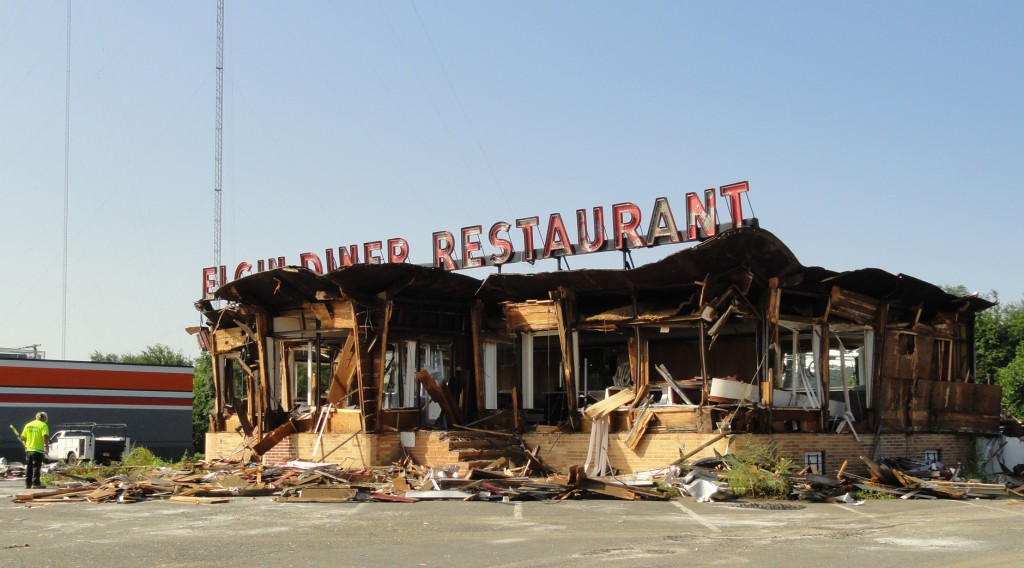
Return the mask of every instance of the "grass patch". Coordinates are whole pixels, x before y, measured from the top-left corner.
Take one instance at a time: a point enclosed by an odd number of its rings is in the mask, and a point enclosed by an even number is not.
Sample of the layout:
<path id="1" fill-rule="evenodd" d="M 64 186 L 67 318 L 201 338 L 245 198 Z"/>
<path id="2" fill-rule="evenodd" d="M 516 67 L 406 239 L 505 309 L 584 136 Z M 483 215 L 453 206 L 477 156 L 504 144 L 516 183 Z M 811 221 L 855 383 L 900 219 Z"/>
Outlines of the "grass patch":
<path id="1" fill-rule="evenodd" d="M 190 470 L 194 469 L 196 462 L 202 459 L 202 454 L 190 455 L 186 452 L 179 461 L 175 462 L 162 459 L 145 447 L 137 446 L 127 453 L 120 462 L 113 462 L 109 464 L 99 464 L 91 462 L 83 462 L 44 474 L 41 480 L 46 487 L 54 486 L 69 480 L 94 482 L 113 477 L 126 477 L 133 480 L 138 478 L 148 470 L 161 467 L 179 470 Z"/>
<path id="2" fill-rule="evenodd" d="M 854 498 L 858 500 L 892 500 L 899 499 L 901 495 L 887 492 L 859 489 L 853 493 Z"/>

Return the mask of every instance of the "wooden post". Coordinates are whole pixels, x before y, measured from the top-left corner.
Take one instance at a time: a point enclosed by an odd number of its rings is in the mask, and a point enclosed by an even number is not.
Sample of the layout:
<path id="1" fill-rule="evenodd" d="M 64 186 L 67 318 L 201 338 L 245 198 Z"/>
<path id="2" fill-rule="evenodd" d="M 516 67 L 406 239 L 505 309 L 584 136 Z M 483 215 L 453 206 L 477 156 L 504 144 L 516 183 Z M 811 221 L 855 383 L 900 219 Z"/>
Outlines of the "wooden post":
<path id="1" fill-rule="evenodd" d="M 704 406 L 708 404 L 709 389 L 708 388 L 708 376 L 706 360 L 706 347 L 705 343 L 706 327 L 704 320 L 700 320 L 699 325 L 699 350 L 702 384 L 702 394 L 701 405 Z"/>
<path id="2" fill-rule="evenodd" d="M 222 369 L 223 359 L 210 350 L 212 377 L 215 392 L 214 409 L 217 418 L 218 430 L 220 429 L 219 425 L 222 423 L 225 404 L 225 390 L 222 382 L 224 374 Z"/>
<path id="3" fill-rule="evenodd" d="M 477 300 L 472 307 L 471 312 L 472 351 L 474 374 L 474 382 L 476 393 L 476 413 L 468 412 L 466 416 L 475 417 L 481 417 L 485 410 L 485 372 L 481 336 L 483 324 L 484 308 L 482 301 Z"/>
<path id="4" fill-rule="evenodd" d="M 565 388 L 570 424 L 575 431 L 579 423 L 579 417 L 577 416 L 578 404 L 576 389 L 573 330 L 574 294 L 568 289 L 560 287 L 558 291 L 550 293 L 550 298 L 554 301 L 562 359 L 563 372 L 565 379 Z"/>
<path id="5" fill-rule="evenodd" d="M 387 355 L 388 339 L 390 321 L 393 311 L 393 302 L 389 299 L 386 303 L 381 323 L 380 346 L 380 354 L 376 382 L 376 386 L 375 417 L 382 417 L 385 373 L 387 365 L 386 359 Z M 402 363 L 396 359 L 395 365 Z M 398 357 L 397 350 L 394 356 Z"/>
<path id="6" fill-rule="evenodd" d="M 822 406 L 821 415 L 821 427 L 823 431 L 827 429 L 829 416 L 830 392 L 830 352 L 829 327 L 827 323 L 820 323 L 821 334 L 820 337 L 821 345 L 819 346 L 820 352 L 818 364 L 818 368 L 821 387 Z"/>
<path id="7" fill-rule="evenodd" d="M 256 438 L 261 439 L 263 435 L 264 421 L 267 394 L 266 387 L 268 372 L 268 363 L 266 359 L 266 350 L 264 340 L 268 332 L 266 314 L 263 310 L 256 312 L 256 329 L 255 334 L 258 356 L 258 377 L 253 377 L 254 381 L 258 379 L 259 384 L 254 386 L 257 390 L 256 401 L 250 401 L 250 406 L 253 410 L 254 425 Z M 250 399 L 254 393 L 250 392 Z"/>
<path id="8" fill-rule="evenodd" d="M 880 412 L 878 407 L 879 395 L 881 388 L 880 384 L 883 379 L 882 375 L 886 343 L 889 302 L 881 302 L 875 324 L 874 347 L 871 382 L 871 414 L 873 418 L 871 425 L 872 430 L 878 432 L 881 424 Z"/>

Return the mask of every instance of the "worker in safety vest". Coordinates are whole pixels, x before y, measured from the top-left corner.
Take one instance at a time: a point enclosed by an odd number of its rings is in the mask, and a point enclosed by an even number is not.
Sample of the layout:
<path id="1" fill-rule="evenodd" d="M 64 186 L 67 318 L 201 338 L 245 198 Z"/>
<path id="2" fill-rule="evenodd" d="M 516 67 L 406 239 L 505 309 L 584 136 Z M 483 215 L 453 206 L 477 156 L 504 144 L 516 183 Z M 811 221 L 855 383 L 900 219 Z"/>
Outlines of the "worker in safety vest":
<path id="1" fill-rule="evenodd" d="M 41 473 L 42 465 L 45 454 L 49 449 L 50 442 L 48 424 L 47 426 L 48 417 L 45 412 L 38 412 L 35 419 L 25 425 L 20 436 L 21 440 L 25 447 L 27 468 L 25 476 L 26 489 L 38 489 L 43 488 L 41 481 Z"/>

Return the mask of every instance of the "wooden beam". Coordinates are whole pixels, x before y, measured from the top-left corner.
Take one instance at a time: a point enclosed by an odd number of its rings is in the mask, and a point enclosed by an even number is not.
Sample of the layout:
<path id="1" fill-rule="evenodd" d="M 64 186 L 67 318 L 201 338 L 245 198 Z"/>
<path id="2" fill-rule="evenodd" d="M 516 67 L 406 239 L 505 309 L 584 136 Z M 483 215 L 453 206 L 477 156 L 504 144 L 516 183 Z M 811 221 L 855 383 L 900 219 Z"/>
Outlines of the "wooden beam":
<path id="1" fill-rule="evenodd" d="M 476 394 L 476 413 L 483 414 L 485 407 L 485 371 L 483 357 L 483 349 L 481 335 L 483 325 L 484 309 L 483 301 L 477 300 L 474 304 L 471 310 L 471 325 L 474 374 Z"/>
<path id="2" fill-rule="evenodd" d="M 425 370 L 419 370 L 416 375 L 415 378 L 424 388 L 433 400 L 438 403 L 441 409 L 448 421 L 450 428 L 463 423 L 463 419 L 458 407 L 452 399 L 449 392 L 435 381 L 429 372 Z"/>
<path id="3" fill-rule="evenodd" d="M 577 417 L 578 403 L 575 372 L 573 331 L 574 294 L 569 290 L 563 287 L 559 287 L 558 292 L 551 292 L 551 298 L 555 305 L 557 326 L 562 358 L 562 364 L 570 425 L 575 429 L 577 425 Z"/>
<path id="4" fill-rule="evenodd" d="M 672 465 L 681 465 L 685 464 L 687 460 L 701 451 L 731 434 L 728 432 L 722 432 L 681 457 L 673 462 Z"/>
<path id="5" fill-rule="evenodd" d="M 258 438 L 262 437 L 263 431 L 265 411 L 267 407 L 267 379 L 269 372 L 266 349 L 262 339 L 266 334 L 268 330 L 266 312 L 260 311 L 256 313 L 256 332 L 254 340 L 257 344 L 259 367 L 259 376 L 253 378 L 258 378 L 259 382 L 258 389 L 259 394 L 257 398 L 255 422 L 255 433 Z"/>
<path id="6" fill-rule="evenodd" d="M 379 419 L 382 416 L 383 406 L 384 381 L 387 364 L 387 358 L 388 338 L 391 320 L 393 312 L 393 302 L 389 300 L 385 304 L 381 323 L 380 321 L 381 331 L 379 345 L 379 361 L 376 376 L 375 417 Z M 398 357 L 398 352 L 396 351 L 395 356 L 396 358 L 394 362 L 396 366 L 400 364 Z"/>
<path id="7" fill-rule="evenodd" d="M 631 389 L 625 389 L 588 407 L 584 412 L 590 418 L 594 420 L 605 417 L 613 411 L 621 406 L 631 403 L 636 398 L 636 393 Z"/>
<path id="8" fill-rule="evenodd" d="M 351 382 L 356 372 L 355 365 L 355 332 L 348 335 L 348 337 L 336 356 L 334 363 L 334 370 L 326 401 L 331 404 L 336 404 L 344 400 L 350 392 Z"/>

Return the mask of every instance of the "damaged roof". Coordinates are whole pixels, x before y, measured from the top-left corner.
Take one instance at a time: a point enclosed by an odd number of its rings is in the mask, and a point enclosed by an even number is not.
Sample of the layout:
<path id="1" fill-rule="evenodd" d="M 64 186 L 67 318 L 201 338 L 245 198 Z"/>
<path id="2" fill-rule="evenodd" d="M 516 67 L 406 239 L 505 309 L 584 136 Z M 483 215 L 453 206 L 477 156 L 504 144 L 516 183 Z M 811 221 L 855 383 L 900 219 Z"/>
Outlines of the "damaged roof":
<path id="1" fill-rule="evenodd" d="M 520 274 L 491 274 L 483 281 L 461 273 L 407 263 L 361 264 L 339 268 L 323 276 L 305 268 L 290 266 L 253 274 L 226 284 L 215 292 L 216 299 L 277 309 L 299 306 L 305 303 L 350 298 L 371 298 L 383 293 L 395 297 L 467 302 L 476 297 L 493 302 L 515 302 L 548 297 L 549 292 L 565 287 L 579 294 L 628 294 L 640 290 L 648 291 L 693 288 L 708 275 L 720 275 L 739 269 L 749 270 L 757 279 L 780 278 L 782 286 L 825 293 L 835 286 L 884 301 L 922 306 L 929 311 L 981 311 L 996 304 L 975 296 L 959 297 L 947 293 L 937 286 L 904 274 L 892 274 L 878 268 L 866 268 L 838 273 L 821 267 L 804 267 L 786 245 L 772 233 L 759 227 L 738 227 L 721 233 L 694 246 L 673 253 L 660 260 L 632 269 L 586 269 Z M 199 302 L 196 307 L 205 312 L 211 307 Z"/>
<path id="2" fill-rule="evenodd" d="M 368 298 L 384 292 L 389 296 L 406 296 L 422 299 L 449 300 L 455 302 L 465 302 L 472 299 L 480 285 L 480 280 L 458 273 L 406 263 L 377 264 L 364 264 L 342 267 L 323 276 L 303 267 L 289 266 L 249 275 L 222 286 L 214 293 L 217 299 L 275 309 L 284 309 L 314 302 L 337 300 L 344 298 Z"/>
<path id="3" fill-rule="evenodd" d="M 625 292 L 693 286 L 694 281 L 701 281 L 709 274 L 722 274 L 738 268 L 749 268 L 753 273 L 769 277 L 785 275 L 803 268 L 788 247 L 771 232 L 753 227 L 738 227 L 724 232 L 693 247 L 675 252 L 660 260 L 632 269 L 587 269 L 530 274 L 492 274 L 484 281 L 480 292 L 486 299 L 520 301 L 542 297 L 562 285 L 578 293 L 597 292 Z"/>

